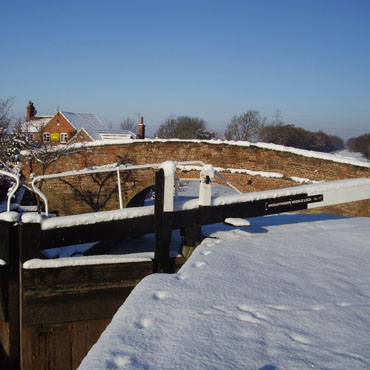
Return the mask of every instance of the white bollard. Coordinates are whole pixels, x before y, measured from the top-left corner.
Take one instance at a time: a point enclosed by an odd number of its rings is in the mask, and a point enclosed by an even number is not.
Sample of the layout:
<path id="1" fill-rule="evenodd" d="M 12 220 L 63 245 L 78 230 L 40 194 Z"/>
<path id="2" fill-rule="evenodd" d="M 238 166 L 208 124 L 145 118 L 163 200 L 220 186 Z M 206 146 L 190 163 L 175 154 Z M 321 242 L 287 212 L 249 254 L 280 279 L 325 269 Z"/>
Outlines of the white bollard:
<path id="1" fill-rule="evenodd" d="M 200 173 L 200 178 L 199 199 L 199 206 L 210 206 L 211 204 L 211 194 L 212 196 L 211 184 L 214 178 L 214 167 L 211 165 L 204 165 Z"/>
<path id="2" fill-rule="evenodd" d="M 174 208 L 174 198 L 175 184 L 176 162 L 171 161 L 167 161 L 162 163 L 160 167 L 163 169 L 164 173 L 165 180 L 164 189 L 164 200 L 163 211 L 166 212 L 173 212 Z"/>

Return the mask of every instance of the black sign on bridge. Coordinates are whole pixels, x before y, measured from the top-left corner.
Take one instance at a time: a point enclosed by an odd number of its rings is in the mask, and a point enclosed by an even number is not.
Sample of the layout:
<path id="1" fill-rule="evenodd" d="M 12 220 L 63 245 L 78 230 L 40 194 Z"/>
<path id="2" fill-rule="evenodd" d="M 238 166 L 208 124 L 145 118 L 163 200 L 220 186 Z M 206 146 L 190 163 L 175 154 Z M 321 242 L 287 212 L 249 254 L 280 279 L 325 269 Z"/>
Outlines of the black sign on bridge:
<path id="1" fill-rule="evenodd" d="M 286 212 L 290 210 L 293 211 L 299 209 L 303 209 L 307 208 L 307 204 L 319 202 L 323 202 L 323 195 L 321 194 L 308 196 L 307 194 L 298 194 L 294 195 L 265 200 L 265 209 L 266 211 L 275 213 Z"/>

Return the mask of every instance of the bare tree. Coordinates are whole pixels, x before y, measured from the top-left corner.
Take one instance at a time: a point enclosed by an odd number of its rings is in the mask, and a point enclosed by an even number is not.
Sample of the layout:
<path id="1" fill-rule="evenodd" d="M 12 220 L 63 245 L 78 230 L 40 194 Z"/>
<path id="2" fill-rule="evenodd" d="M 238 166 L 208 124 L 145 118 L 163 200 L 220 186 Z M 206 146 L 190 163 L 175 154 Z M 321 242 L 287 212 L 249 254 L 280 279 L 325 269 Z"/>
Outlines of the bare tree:
<path id="1" fill-rule="evenodd" d="M 18 132 L 22 135 L 22 140 L 20 140 L 20 147 L 22 151 L 21 154 L 30 159 L 30 174 L 36 173 L 38 175 L 44 175 L 52 164 L 67 155 L 74 153 L 81 153 L 86 149 L 70 144 L 54 145 L 49 142 L 43 141 L 44 126 L 36 125 L 38 126 L 33 125 L 33 128 L 37 127 L 37 132 L 34 136 L 35 131 L 31 133 L 28 126 L 24 124 L 17 128 Z M 41 205 L 39 197 L 37 195 L 36 200 L 39 213 L 41 210 Z M 38 185 L 41 191 L 45 180 L 41 180 Z M 35 139 L 36 136 L 39 139 Z"/>
<path id="2" fill-rule="evenodd" d="M 207 129 L 207 123 L 202 119 L 197 117 L 183 116 L 177 117 L 172 115 L 164 121 L 160 126 L 156 134 L 157 137 L 162 138 L 168 138 L 191 139 L 210 139 L 215 138 L 217 134 Z"/>
<path id="3" fill-rule="evenodd" d="M 116 172 L 106 172 L 104 173 L 94 173 L 83 176 L 89 176 L 90 182 L 83 181 L 82 176 L 77 177 L 76 181 L 68 180 L 65 178 L 58 179 L 63 183 L 67 185 L 72 189 L 75 196 L 90 207 L 95 213 L 103 209 L 111 198 L 118 192 L 118 184 L 112 184 L 116 176 Z M 133 177 L 131 171 L 123 171 L 120 177 L 121 183 L 133 183 Z M 117 157 L 118 161 L 117 165 L 130 163 L 127 157 Z M 86 168 L 91 166 L 85 153 L 81 153 Z M 128 188 L 122 187 L 123 196 L 127 196 Z"/>
<path id="4" fill-rule="evenodd" d="M 13 97 L 9 97 L 4 100 L 0 99 L 0 134 L 4 134 L 10 125 L 13 118 L 11 115 L 11 111 L 13 104 L 14 99 Z"/>
<path id="5" fill-rule="evenodd" d="M 24 150 L 24 154 L 32 158 L 37 165 L 38 163 L 38 175 L 44 175 L 51 164 L 55 162 L 65 155 L 74 153 L 78 153 L 84 150 L 71 144 L 54 145 L 48 142 L 42 140 L 43 137 L 44 127 L 40 127 L 37 136 L 41 138 L 41 140 L 35 140 L 31 134 L 26 131 L 26 135 L 28 140 L 22 149 Z M 40 182 L 40 188 L 42 185 Z"/>
<path id="6" fill-rule="evenodd" d="M 228 124 L 225 131 L 225 138 L 228 140 L 250 140 L 253 138 L 257 138 L 261 130 L 267 122 L 267 119 L 261 117 L 258 111 L 250 110 L 245 113 L 239 116 L 234 115 Z"/>
<path id="7" fill-rule="evenodd" d="M 128 117 L 121 121 L 120 125 L 120 129 L 123 130 L 128 130 L 134 133 L 137 133 L 138 127 L 138 125 L 134 119 Z"/>

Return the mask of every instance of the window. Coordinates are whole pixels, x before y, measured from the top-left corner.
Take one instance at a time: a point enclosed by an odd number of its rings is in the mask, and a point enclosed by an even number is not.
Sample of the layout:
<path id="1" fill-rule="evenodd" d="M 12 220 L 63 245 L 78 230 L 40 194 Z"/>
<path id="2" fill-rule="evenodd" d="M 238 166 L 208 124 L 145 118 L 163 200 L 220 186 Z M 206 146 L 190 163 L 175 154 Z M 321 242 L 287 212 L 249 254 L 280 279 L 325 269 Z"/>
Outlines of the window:
<path id="1" fill-rule="evenodd" d="M 68 138 L 68 134 L 66 133 L 61 133 L 60 136 L 60 143 L 67 143 Z"/>
<path id="2" fill-rule="evenodd" d="M 50 142 L 50 134 L 49 132 L 45 132 L 44 134 L 43 132 L 43 141 L 46 142 Z"/>

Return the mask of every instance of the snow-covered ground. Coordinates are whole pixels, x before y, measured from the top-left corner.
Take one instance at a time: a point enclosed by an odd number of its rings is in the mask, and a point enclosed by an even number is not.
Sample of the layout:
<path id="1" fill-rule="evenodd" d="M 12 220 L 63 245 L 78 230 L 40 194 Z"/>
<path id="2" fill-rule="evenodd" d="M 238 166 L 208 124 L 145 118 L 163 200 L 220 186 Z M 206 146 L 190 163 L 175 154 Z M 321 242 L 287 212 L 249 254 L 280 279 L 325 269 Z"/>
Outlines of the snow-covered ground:
<path id="1" fill-rule="evenodd" d="M 348 158 L 352 158 L 357 160 L 361 162 L 370 163 L 370 161 L 366 158 L 364 157 L 362 153 L 358 152 L 352 152 L 346 149 L 340 151 L 338 151 L 333 154 L 340 157 Z"/>
<path id="2" fill-rule="evenodd" d="M 276 369 L 370 369 L 370 222 L 368 218 L 341 218 L 328 215 L 286 214 L 251 219 L 251 227 L 233 227 L 221 224 L 203 227 L 206 237 L 177 275 L 157 274 L 146 277 L 134 290 L 82 363 L 80 369 Z"/>

